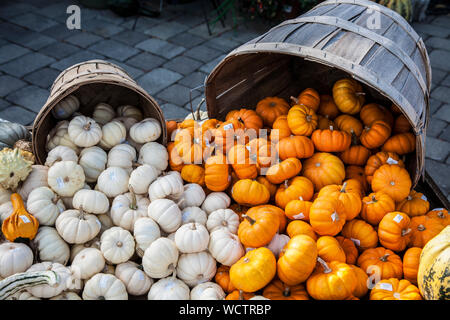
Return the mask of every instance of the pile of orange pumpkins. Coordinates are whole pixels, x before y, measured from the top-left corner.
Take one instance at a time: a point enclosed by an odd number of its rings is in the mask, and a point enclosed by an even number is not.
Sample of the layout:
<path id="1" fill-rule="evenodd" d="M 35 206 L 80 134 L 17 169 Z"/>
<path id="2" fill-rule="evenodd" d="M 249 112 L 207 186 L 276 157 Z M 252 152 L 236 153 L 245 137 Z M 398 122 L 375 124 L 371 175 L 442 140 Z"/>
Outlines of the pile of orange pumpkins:
<path id="1" fill-rule="evenodd" d="M 179 171 L 185 182 L 201 184 L 207 192 L 226 192 L 234 201 L 230 207 L 240 216 L 238 236 L 247 253 L 231 266 L 219 266 L 214 280 L 228 293 L 226 299 L 249 299 L 258 295 L 270 299 L 318 299 L 331 300 L 367 299 L 378 300 L 391 299 L 414 300 L 423 299 L 416 284 L 421 251 L 425 244 L 449 224 L 448 210 L 441 208 L 431 208 L 426 196 L 412 189 L 411 177 L 405 167 L 405 155 L 415 151 L 416 139 L 408 120 L 395 105 L 388 107 L 368 101 L 360 83 L 350 77 L 337 80 L 329 94 L 319 94 L 314 88 L 307 88 L 290 102 L 278 97 L 268 97 L 258 102 L 255 108 L 239 108 L 228 113 L 224 121 L 218 119 L 173 121 L 167 121 L 169 162 L 171 170 Z M 255 138 L 244 134 L 251 129 L 259 134 Z M 231 127 L 234 134 L 226 134 Z"/>

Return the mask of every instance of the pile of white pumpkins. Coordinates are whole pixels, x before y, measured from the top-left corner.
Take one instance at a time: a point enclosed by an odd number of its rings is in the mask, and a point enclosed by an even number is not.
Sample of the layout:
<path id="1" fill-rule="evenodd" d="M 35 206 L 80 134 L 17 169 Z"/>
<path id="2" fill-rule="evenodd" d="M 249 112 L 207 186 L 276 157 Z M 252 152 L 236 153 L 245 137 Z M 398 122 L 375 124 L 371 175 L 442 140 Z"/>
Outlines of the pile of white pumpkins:
<path id="1" fill-rule="evenodd" d="M 116 300 L 136 297 L 152 299 L 224 299 L 226 295 L 220 286 L 212 281 L 218 264 L 231 265 L 244 255 L 245 251 L 237 236 L 239 216 L 229 208 L 231 199 L 225 192 L 212 192 L 207 195 L 199 184 L 184 184 L 179 172 L 168 170 L 168 153 L 165 147 L 156 141 L 161 135 L 161 125 L 156 119 L 144 118 L 140 109 L 129 105 L 121 106 L 115 110 L 106 103 L 99 103 L 89 117 L 79 113 L 79 100 L 74 96 L 68 96 L 51 111 L 59 121 L 49 134 L 47 141 L 48 156 L 44 165 L 33 165 L 32 171 L 18 191 L 25 203 L 27 211 L 39 220 L 38 233 L 29 245 L 5 241 L 0 246 L 0 279 L 20 273 L 51 270 L 57 273 L 59 279 L 56 285 L 42 284 L 25 288 L 7 299 L 99 299 Z M 2 221 L 12 213 L 12 206 L 9 200 L 10 190 L 0 190 L 0 212 Z"/>

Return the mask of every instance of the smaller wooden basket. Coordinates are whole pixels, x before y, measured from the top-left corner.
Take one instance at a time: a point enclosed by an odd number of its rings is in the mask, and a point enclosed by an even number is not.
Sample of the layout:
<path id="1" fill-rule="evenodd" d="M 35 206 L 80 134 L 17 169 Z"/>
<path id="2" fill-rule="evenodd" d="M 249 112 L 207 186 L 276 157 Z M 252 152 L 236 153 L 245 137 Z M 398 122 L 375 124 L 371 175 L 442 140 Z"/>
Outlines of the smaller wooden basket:
<path id="1" fill-rule="evenodd" d="M 38 114 L 33 124 L 32 131 L 32 136 L 33 152 L 36 158 L 36 161 L 39 165 L 45 163 L 47 152 L 45 147 L 47 138 L 49 132 L 56 124 L 59 121 L 53 117 L 51 111 L 59 101 L 71 94 L 76 96 L 80 102 L 80 107 L 79 112 L 88 115 L 92 114 L 94 108 L 98 103 L 103 102 L 107 103 L 114 108 L 124 105 L 132 105 L 141 109 L 145 117 L 151 117 L 156 119 L 160 122 L 162 130 L 161 137 L 156 141 L 166 146 L 167 142 L 166 123 L 163 113 L 158 104 L 152 97 L 129 76 L 126 71 L 118 66 L 106 61 L 100 60 L 90 60 L 72 66 L 66 69 L 57 77 L 52 86 L 50 91 L 50 95 Z"/>

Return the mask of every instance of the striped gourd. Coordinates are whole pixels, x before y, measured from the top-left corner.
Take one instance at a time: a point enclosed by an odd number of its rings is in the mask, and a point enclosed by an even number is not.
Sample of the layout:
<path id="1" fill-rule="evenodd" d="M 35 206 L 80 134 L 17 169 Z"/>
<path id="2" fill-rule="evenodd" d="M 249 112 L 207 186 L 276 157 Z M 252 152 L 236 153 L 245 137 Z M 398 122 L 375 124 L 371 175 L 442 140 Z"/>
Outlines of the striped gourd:
<path id="1" fill-rule="evenodd" d="M 398 13 L 409 22 L 411 22 L 412 16 L 412 5 L 411 0 L 375 0 L 374 2 L 387 7 L 388 8 Z"/>
<path id="2" fill-rule="evenodd" d="M 427 300 L 450 300 L 450 226 L 448 226 L 433 238 L 423 247 L 420 259 L 418 274 L 418 285 L 421 295 Z"/>
<path id="3" fill-rule="evenodd" d="M 42 271 L 28 272 L 18 273 L 10 276 L 0 281 L 0 300 L 4 300 L 18 292 L 26 288 L 34 286 L 44 284 L 53 285 L 59 282 L 59 277 L 56 272 L 49 270 L 51 271 Z"/>

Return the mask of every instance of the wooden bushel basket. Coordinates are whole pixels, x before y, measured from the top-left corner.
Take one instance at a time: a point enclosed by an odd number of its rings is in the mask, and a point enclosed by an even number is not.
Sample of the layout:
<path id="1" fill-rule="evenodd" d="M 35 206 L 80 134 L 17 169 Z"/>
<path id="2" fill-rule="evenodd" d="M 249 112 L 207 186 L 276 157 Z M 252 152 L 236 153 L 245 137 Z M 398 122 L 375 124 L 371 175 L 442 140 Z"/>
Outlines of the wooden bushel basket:
<path id="1" fill-rule="evenodd" d="M 101 60 L 90 60 L 72 66 L 63 71 L 56 79 L 53 84 L 50 91 L 50 95 L 38 114 L 33 124 L 32 132 L 33 152 L 36 158 L 36 161 L 39 165 L 45 163 L 47 153 L 46 148 L 46 141 L 49 131 L 56 125 L 57 121 L 53 116 L 51 111 L 57 103 L 67 96 L 71 94 L 75 95 L 80 101 L 80 108 L 78 112 L 91 117 L 94 108 L 98 103 L 103 102 L 110 104 L 114 109 L 122 105 L 132 105 L 141 109 L 145 117 L 151 117 L 156 119 L 161 123 L 162 132 L 160 138 L 156 141 L 166 146 L 167 140 L 166 123 L 163 113 L 156 101 L 127 74 L 125 70 L 109 62 Z"/>
<path id="2" fill-rule="evenodd" d="M 424 172 L 425 148 L 425 137 L 428 120 L 431 73 L 429 58 L 423 41 L 407 22 L 397 13 L 385 7 L 368 0 L 327 0 L 295 19 L 285 21 L 262 35 L 233 50 L 215 67 L 206 80 L 205 94 L 209 117 L 223 119 L 230 110 L 243 107 L 254 109 L 258 101 L 268 96 L 279 96 L 289 100 L 289 96 L 297 96 L 304 88 L 311 87 L 316 89 L 321 93 L 331 93 L 333 84 L 342 77 L 352 77 L 362 83 L 367 99 L 388 107 L 394 102 L 399 107 L 410 123 L 416 136 L 416 153 L 408 156 L 409 168 L 415 186 Z M 376 29 L 371 28 L 374 22 Z"/>

